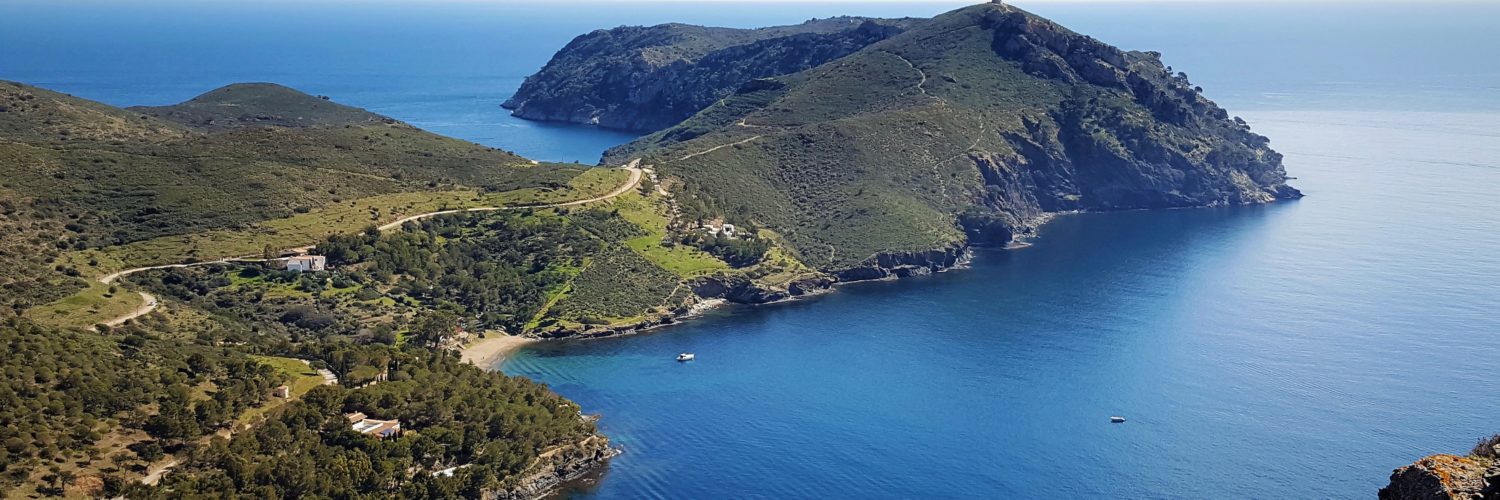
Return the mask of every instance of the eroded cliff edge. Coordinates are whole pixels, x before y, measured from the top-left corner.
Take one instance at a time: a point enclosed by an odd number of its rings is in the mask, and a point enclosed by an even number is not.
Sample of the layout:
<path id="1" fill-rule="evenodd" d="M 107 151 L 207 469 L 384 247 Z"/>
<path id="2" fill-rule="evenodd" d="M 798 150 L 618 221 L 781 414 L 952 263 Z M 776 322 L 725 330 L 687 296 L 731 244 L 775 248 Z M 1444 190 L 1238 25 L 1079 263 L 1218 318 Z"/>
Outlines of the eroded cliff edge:
<path id="1" fill-rule="evenodd" d="M 1440 454 L 1423 458 L 1410 465 L 1396 469 L 1391 475 L 1389 484 L 1379 491 L 1379 499 L 1384 500 L 1469 500 L 1500 498 L 1500 434 L 1479 441 L 1467 456 Z"/>

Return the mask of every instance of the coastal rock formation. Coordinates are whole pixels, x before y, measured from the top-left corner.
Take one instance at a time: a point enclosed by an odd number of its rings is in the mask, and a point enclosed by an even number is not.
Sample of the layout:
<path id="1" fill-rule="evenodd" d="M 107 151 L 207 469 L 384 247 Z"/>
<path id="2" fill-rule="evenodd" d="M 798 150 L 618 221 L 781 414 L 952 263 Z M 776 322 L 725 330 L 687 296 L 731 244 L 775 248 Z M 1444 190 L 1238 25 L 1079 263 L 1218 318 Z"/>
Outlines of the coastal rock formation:
<path id="1" fill-rule="evenodd" d="M 541 71 L 527 78 L 516 94 L 502 105 L 516 116 L 527 119 L 597 125 L 606 128 L 648 132 L 673 126 L 757 78 L 795 73 L 838 58 L 899 33 L 915 20 L 884 20 L 850 17 L 838 17 L 789 26 L 754 29 L 712 28 L 675 24 L 646 27 L 624 27 L 597 31 L 578 37 L 562 49 Z"/>
<path id="2" fill-rule="evenodd" d="M 694 293 L 700 297 L 711 299 L 723 299 L 729 302 L 743 304 L 758 304 L 772 302 L 785 299 L 790 295 L 789 291 L 776 289 L 757 283 L 743 275 L 736 275 L 718 274 L 713 276 L 697 279 L 690 284 L 693 288 Z"/>
<path id="3" fill-rule="evenodd" d="M 891 277 L 907 277 L 925 275 L 955 267 L 966 261 L 970 255 L 966 246 L 953 245 L 946 247 L 927 251 L 907 252 L 890 252 L 877 254 L 860 265 L 842 270 L 836 274 L 840 282 L 866 281 Z"/>
<path id="4" fill-rule="evenodd" d="M 828 291 L 835 282 L 830 278 L 822 276 L 795 280 L 788 284 L 787 290 L 790 295 L 796 297 L 822 293 Z"/>
<path id="5" fill-rule="evenodd" d="M 1385 500 L 1458 500 L 1500 499 L 1500 439 L 1500 434 L 1480 441 L 1468 457 L 1443 454 L 1426 457 L 1410 465 L 1396 469 L 1390 476 L 1390 483 L 1379 491 L 1379 499 Z"/>
<path id="6" fill-rule="evenodd" d="M 486 492 L 482 498 L 489 500 L 527 500 L 542 498 L 563 484 L 578 478 L 603 466 L 612 458 L 620 453 L 619 449 L 611 448 L 607 439 L 600 435 L 595 435 L 575 444 L 563 446 L 543 453 L 535 465 L 526 472 L 506 480 L 499 489 Z"/>
<path id="7" fill-rule="evenodd" d="M 918 273 L 931 263 L 884 265 L 878 257 L 908 254 L 913 249 L 947 249 L 971 244 L 1002 245 L 1029 233 L 1054 213 L 1253 204 L 1300 197 L 1267 139 L 1202 95 L 1186 76 L 1165 66 L 1157 53 L 1123 51 L 1019 9 L 1001 4 L 982 4 L 944 14 L 836 60 L 799 73 L 755 80 L 684 122 L 607 152 L 606 163 L 639 157 L 697 205 L 732 213 L 779 233 L 800 261 L 845 281 Z"/>

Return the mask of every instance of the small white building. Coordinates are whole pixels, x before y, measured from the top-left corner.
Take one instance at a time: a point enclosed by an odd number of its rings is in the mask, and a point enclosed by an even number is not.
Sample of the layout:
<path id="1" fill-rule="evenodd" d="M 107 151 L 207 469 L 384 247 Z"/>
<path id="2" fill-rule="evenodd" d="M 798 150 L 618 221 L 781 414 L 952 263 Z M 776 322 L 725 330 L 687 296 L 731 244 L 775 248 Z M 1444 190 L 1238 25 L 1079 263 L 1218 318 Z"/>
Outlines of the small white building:
<path id="1" fill-rule="evenodd" d="M 732 238 L 736 237 L 737 228 L 732 224 L 727 223 L 721 224 L 711 222 L 703 226 L 709 234 L 716 235 L 722 234 L 727 237 Z"/>
<path id="2" fill-rule="evenodd" d="M 309 272 L 324 271 L 326 268 L 326 257 L 317 255 L 304 255 L 287 258 L 286 267 L 287 271 L 304 272 Z"/>
<path id="3" fill-rule="evenodd" d="M 286 399 L 290 399 L 290 391 L 288 385 L 282 385 L 273 389 L 273 396 L 279 398 Z"/>

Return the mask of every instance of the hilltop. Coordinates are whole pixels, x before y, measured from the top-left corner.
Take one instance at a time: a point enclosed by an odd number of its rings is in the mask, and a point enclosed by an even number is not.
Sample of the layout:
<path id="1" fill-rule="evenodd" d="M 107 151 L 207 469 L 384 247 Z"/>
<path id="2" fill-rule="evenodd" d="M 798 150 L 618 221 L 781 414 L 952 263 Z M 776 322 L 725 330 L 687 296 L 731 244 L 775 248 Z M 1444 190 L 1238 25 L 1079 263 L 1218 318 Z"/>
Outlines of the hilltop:
<path id="1" fill-rule="evenodd" d="M 608 152 L 606 162 L 636 156 L 657 167 L 693 220 L 734 216 L 778 231 L 800 261 L 850 280 L 881 277 L 903 267 L 938 268 L 951 264 L 966 244 L 1005 244 L 1026 235 L 1053 213 L 1263 203 L 1298 197 L 1269 141 L 1211 101 L 1181 73 L 1174 74 L 1157 53 L 1123 51 L 1009 5 L 982 4 L 947 13 L 842 58 L 799 73 L 750 81 L 726 98 L 677 125 Z"/>
<path id="2" fill-rule="evenodd" d="M 877 19 L 854 17 L 814 19 L 802 24 L 752 29 L 702 27 L 675 23 L 646 27 L 622 27 L 581 35 L 560 50 L 544 68 L 529 78 L 503 106 L 520 118 L 596 125 L 607 128 L 649 132 L 672 126 L 729 94 L 744 83 L 755 78 L 795 73 L 838 58 L 896 34 L 920 22 L 914 19 Z"/>
<path id="3" fill-rule="evenodd" d="M 195 129 L 214 131 L 261 125 L 288 127 L 321 127 L 346 125 L 395 124 L 396 120 L 357 108 L 333 102 L 326 96 L 317 97 L 281 85 L 269 83 L 236 83 L 213 90 L 182 103 L 166 106 L 137 106 L 126 109 L 173 122 Z"/>

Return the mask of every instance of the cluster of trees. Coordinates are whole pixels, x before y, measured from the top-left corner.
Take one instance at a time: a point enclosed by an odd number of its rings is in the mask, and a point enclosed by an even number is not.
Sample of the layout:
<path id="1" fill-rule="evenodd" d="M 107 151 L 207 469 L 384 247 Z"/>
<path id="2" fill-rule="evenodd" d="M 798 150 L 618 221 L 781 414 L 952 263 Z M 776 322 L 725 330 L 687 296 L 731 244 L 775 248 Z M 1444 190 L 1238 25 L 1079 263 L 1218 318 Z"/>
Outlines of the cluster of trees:
<path id="1" fill-rule="evenodd" d="M 567 297 L 558 303 L 551 312 L 558 318 L 586 324 L 605 324 L 617 320 L 639 316 L 655 307 L 671 303 L 673 293 L 683 294 L 690 293 L 687 287 L 679 287 L 679 278 L 629 249 L 618 245 L 610 245 L 601 251 L 577 277 Z"/>
<path id="2" fill-rule="evenodd" d="M 264 401 L 273 388 L 282 383 L 283 377 L 272 367 L 242 356 L 227 362 L 216 362 L 202 353 L 193 353 L 186 361 L 192 376 L 184 384 L 174 384 L 156 398 L 157 412 L 144 420 L 142 428 L 151 436 L 161 441 L 168 450 L 188 441 L 229 426 L 239 413 Z M 193 390 L 202 386 L 204 382 L 214 382 L 215 388 L 206 399 L 195 397 Z"/>
<path id="3" fill-rule="evenodd" d="M 56 259 L 62 251 L 74 247 L 68 227 L 77 226 L 67 220 L 66 214 L 50 214 L 35 210 L 33 202 L 11 199 L 7 193 L 0 193 L 0 234 L 7 235 L 0 242 L 0 309 L 0 314 L 17 315 L 29 307 L 50 302 L 75 292 L 86 285 L 77 269 L 60 266 Z"/>
<path id="4" fill-rule="evenodd" d="M 283 334 L 293 341 L 348 336 L 394 345 L 401 331 L 420 346 L 441 347 L 459 327 L 471 331 L 496 328 L 511 332 L 551 325 L 555 319 L 592 324 L 634 317 L 662 305 L 678 287 L 678 278 L 616 242 L 648 234 L 611 210 L 589 209 L 558 215 L 525 212 L 451 215 L 412 224 L 406 231 L 381 232 L 372 228 L 356 234 L 330 236 L 316 247 L 336 269 L 321 273 L 293 273 L 243 265 L 161 270 L 131 276 L 133 283 L 224 317 L 238 318 L 263 335 Z M 741 266 L 755 263 L 766 251 L 770 242 L 754 238 L 693 242 Z M 537 324 L 532 324 L 553 294 L 566 285 L 568 294 Z"/>
<path id="5" fill-rule="evenodd" d="M 722 233 L 689 232 L 684 234 L 681 239 L 681 243 L 699 248 L 719 258 L 734 267 L 743 267 L 759 263 L 772 246 L 770 242 L 747 231 L 747 236 L 730 237 Z"/>
<path id="6" fill-rule="evenodd" d="M 226 442 L 218 441 L 197 449 L 178 471 L 165 477 L 158 490 L 142 487 L 136 491 L 146 497 L 165 490 L 180 496 L 242 496 L 262 498 L 324 497 L 407 498 L 411 497 L 476 498 L 523 469 L 545 448 L 581 441 L 595 433 L 593 424 L 579 417 L 579 408 L 533 381 L 482 370 L 447 353 L 414 347 L 344 346 L 322 348 L 318 355 L 331 364 L 335 355 L 384 362 L 390 379 L 361 389 L 326 386 L 315 388 L 269 421 Z M 407 432 L 396 438 L 378 439 L 353 432 L 342 414 L 357 411 L 375 418 L 400 419 Z M 465 464 L 454 477 L 433 476 L 432 471 Z"/>
<path id="7" fill-rule="evenodd" d="M 120 467 L 137 467 L 188 441 L 223 427 L 238 411 L 261 402 L 280 381 L 280 374 L 237 352 L 165 338 L 149 327 L 131 326 L 106 335 L 40 326 L 24 319 L 12 318 L 0 325 L 0 408 L 0 490 L 24 481 L 41 467 L 54 468 L 57 463 L 89 464 L 104 458 L 96 444 L 111 434 L 139 428 L 153 439 L 132 445 L 135 456 L 116 457 L 107 467 L 122 474 Z M 55 470 L 48 475 L 61 484 L 64 474 Z"/>
<path id="8" fill-rule="evenodd" d="M 368 277 L 339 275 L 332 277 L 324 273 L 300 273 L 265 269 L 252 265 L 238 268 L 234 265 L 225 264 L 194 268 L 171 269 L 135 274 L 126 279 L 133 285 L 146 288 L 163 297 L 186 303 L 225 319 L 236 319 L 242 330 L 266 336 L 282 337 L 295 342 L 307 337 L 322 337 L 343 333 L 355 333 L 360 327 L 354 316 L 335 313 L 341 298 L 323 298 L 318 295 L 328 287 L 347 287 L 359 284 L 354 280 Z M 244 279 L 258 279 L 262 286 L 233 286 L 232 274 Z M 268 292 L 279 288 L 282 292 L 274 296 Z M 243 334 L 234 340 L 245 341 Z"/>
<path id="9" fill-rule="evenodd" d="M 572 279 L 587 258 L 598 253 L 605 244 L 582 226 L 557 216 L 495 213 L 455 215 L 413 224 L 412 230 L 383 233 L 372 228 L 359 234 L 331 236 L 317 246 L 336 269 L 326 273 L 295 273 L 240 265 L 154 271 L 131 276 L 131 282 L 221 316 L 245 321 L 264 334 L 283 332 L 293 341 L 343 335 L 355 335 L 394 345 L 398 331 L 419 326 L 406 320 L 409 311 L 444 311 L 454 323 L 470 330 L 496 328 L 518 332 L 539 312 L 548 299 L 548 293 Z M 609 213 L 590 227 L 619 234 L 627 223 Z M 431 334 L 415 340 L 433 347 L 441 340 Z M 334 289 L 345 293 L 322 293 Z"/>
<path id="10" fill-rule="evenodd" d="M 585 210 L 579 210 L 568 213 L 568 218 L 573 224 L 583 228 L 593 234 L 606 241 L 619 242 L 649 234 L 645 230 L 619 216 L 618 209 L 610 210 L 599 208 L 592 208 Z"/>
<path id="11" fill-rule="evenodd" d="M 85 472 L 56 464 L 95 462 L 86 473 L 99 475 L 103 488 L 89 494 L 153 497 L 168 491 L 188 497 L 233 495 L 275 498 L 296 496 L 475 497 L 522 470 L 546 448 L 581 441 L 596 433 L 592 424 L 580 417 L 578 407 L 539 384 L 467 365 L 452 353 L 424 348 L 417 341 L 400 348 L 379 344 L 353 344 L 346 341 L 306 341 L 295 344 L 258 337 L 248 348 L 307 359 L 336 373 L 344 386 L 321 386 L 271 413 L 270 419 L 226 441 L 204 437 L 233 423 L 246 409 L 264 403 L 271 389 L 284 381 L 280 372 L 236 350 L 194 343 L 162 331 L 149 321 L 104 334 L 50 328 L 12 317 L 0 325 L 0 374 L 0 490 L 32 480 L 43 494 L 63 495 L 77 490 L 63 488 Z M 381 440 L 353 432 L 342 414 L 357 411 L 375 418 L 400 419 L 406 432 L 398 438 Z M 131 478 L 169 452 L 183 462 L 157 489 L 133 483 Z M 453 326 L 453 315 L 431 311 L 417 318 L 418 330 L 440 330 Z M 134 441 L 122 455 L 102 456 L 101 442 L 126 436 Z M 432 471 L 467 464 L 455 477 L 434 477 Z"/>
<path id="12" fill-rule="evenodd" d="M 8 485 L 31 481 L 58 495 L 73 478 L 70 466 L 48 471 L 55 464 L 84 460 L 110 461 L 96 444 L 123 431 L 134 442 L 109 465 L 88 468 L 106 483 L 106 495 L 153 496 L 167 491 L 188 496 L 471 496 L 494 487 L 532 462 L 544 448 L 585 439 L 595 431 L 572 404 L 535 383 L 478 369 L 439 349 L 459 327 L 518 326 L 536 313 L 550 289 L 577 277 L 598 294 L 583 293 L 560 308 L 605 317 L 639 313 L 672 292 L 676 279 L 625 248 L 603 242 L 599 234 L 628 235 L 617 214 L 582 212 L 569 217 L 504 214 L 454 216 L 428 221 L 408 231 L 334 237 L 319 246 L 339 268 L 329 273 L 291 273 L 238 264 L 164 270 L 131 276 L 131 282 L 188 307 L 142 318 L 103 334 L 47 328 L 13 318 L 0 327 L 0 374 L 0 471 Z M 270 419 L 226 441 L 205 437 L 233 424 L 249 409 L 264 403 L 272 388 L 286 381 L 279 371 L 246 355 L 250 352 L 300 357 L 333 372 L 343 385 L 321 387 L 270 413 Z M 375 328 L 389 337 L 384 343 L 352 343 L 340 334 L 368 327 L 348 309 L 367 291 L 398 302 L 374 317 L 393 318 Z M 407 432 L 399 438 L 380 440 L 352 432 L 341 414 L 360 410 L 375 418 L 400 419 Z M 129 484 L 148 464 L 170 453 L 185 463 L 157 489 Z M 431 470 L 471 463 L 454 477 L 433 477 Z M 396 329 L 407 334 L 404 347 L 395 347 Z"/>
<path id="13" fill-rule="evenodd" d="M 587 256 L 598 251 L 603 243 L 559 217 L 505 213 L 449 215 L 422 221 L 415 230 L 386 233 L 371 230 L 355 235 L 334 235 L 317 246 L 333 265 L 358 267 L 350 276 L 365 275 L 377 282 L 395 281 L 397 290 L 433 309 L 441 309 L 477 321 L 472 327 L 497 327 L 516 332 L 545 304 L 548 290 L 565 284 Z"/>

